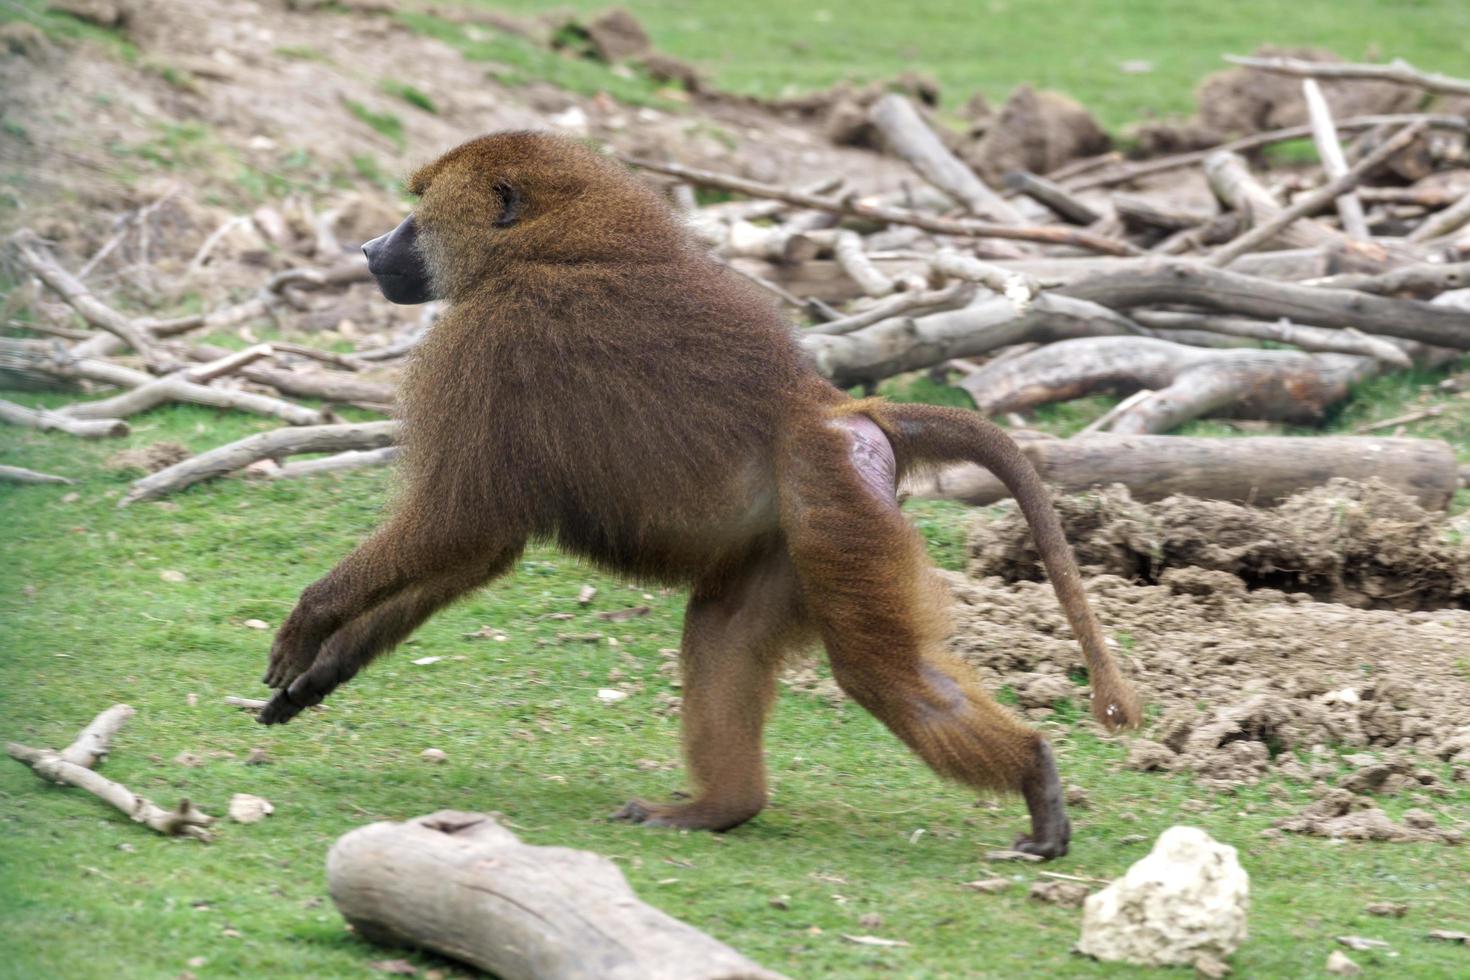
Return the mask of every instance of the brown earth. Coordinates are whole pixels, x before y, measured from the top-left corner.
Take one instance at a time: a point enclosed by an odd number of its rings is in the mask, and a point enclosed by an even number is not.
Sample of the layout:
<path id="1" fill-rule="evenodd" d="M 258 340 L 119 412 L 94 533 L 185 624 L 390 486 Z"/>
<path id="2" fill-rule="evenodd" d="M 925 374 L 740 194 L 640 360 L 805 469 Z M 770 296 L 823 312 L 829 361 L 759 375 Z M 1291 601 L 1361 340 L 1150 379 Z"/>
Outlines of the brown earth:
<path id="1" fill-rule="evenodd" d="M 1130 768 L 1192 771 L 1204 785 L 1225 789 L 1272 774 L 1312 783 L 1319 802 L 1282 828 L 1331 836 L 1395 840 L 1457 840 L 1461 830 L 1436 827 L 1432 817 L 1411 811 L 1403 825 L 1392 822 L 1368 797 L 1410 791 L 1439 795 L 1445 779 L 1470 779 L 1470 548 L 1448 542 L 1444 518 L 1383 487 L 1336 481 L 1267 510 L 1175 497 L 1147 505 L 1134 502 L 1121 487 L 1057 501 L 1084 570 L 1094 608 L 1156 719 L 1130 741 Z M 1076 646 L 1049 585 L 1040 578 L 1027 530 L 1017 513 L 976 521 L 971 542 L 973 576 L 947 575 L 957 605 L 954 647 L 994 687 L 1014 690 L 1021 710 L 1033 718 L 1050 717 L 1070 698 L 1085 698 Z M 1340 747 L 1360 750 L 1346 759 L 1357 771 L 1338 781 Z"/>

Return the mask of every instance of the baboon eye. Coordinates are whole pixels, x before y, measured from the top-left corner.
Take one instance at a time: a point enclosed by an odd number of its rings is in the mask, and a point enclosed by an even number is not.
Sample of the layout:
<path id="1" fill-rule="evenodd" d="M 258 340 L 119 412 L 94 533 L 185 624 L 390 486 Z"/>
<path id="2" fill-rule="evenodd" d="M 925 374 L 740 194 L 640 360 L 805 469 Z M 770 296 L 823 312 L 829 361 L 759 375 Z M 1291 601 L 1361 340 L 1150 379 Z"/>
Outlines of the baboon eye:
<path id="1" fill-rule="evenodd" d="M 507 227 L 513 225 L 520 217 L 523 205 L 521 195 L 515 186 L 507 182 L 496 182 L 494 189 L 501 202 L 501 212 L 494 222 L 495 227 Z"/>

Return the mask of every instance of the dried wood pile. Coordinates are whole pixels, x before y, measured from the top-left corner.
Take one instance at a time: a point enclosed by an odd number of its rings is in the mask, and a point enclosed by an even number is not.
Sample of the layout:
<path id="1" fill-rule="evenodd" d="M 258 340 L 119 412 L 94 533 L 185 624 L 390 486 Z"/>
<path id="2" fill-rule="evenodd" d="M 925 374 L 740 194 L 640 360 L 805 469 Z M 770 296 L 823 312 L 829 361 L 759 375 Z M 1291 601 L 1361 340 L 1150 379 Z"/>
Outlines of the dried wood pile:
<path id="1" fill-rule="evenodd" d="M 894 375 L 923 370 L 968 392 L 980 412 L 1003 416 L 1100 391 L 1129 397 L 1088 427 L 1088 435 L 1155 436 L 1204 416 L 1312 425 L 1366 378 L 1413 367 L 1443 365 L 1470 352 L 1470 171 L 1466 117 L 1420 113 L 1333 119 L 1315 78 L 1378 77 L 1448 93 L 1470 84 L 1397 66 L 1361 66 L 1257 58 L 1251 66 L 1301 77 L 1311 125 L 1258 134 L 1213 148 L 1139 162 L 1108 154 L 1043 174 L 1018 172 L 994 187 L 958 157 L 906 96 L 889 93 L 868 106 L 867 122 L 917 178 L 899 193 L 873 193 L 836 178 L 808 187 L 787 187 L 661 160 L 627 158 L 627 163 L 664 182 L 697 236 L 735 273 L 753 279 L 789 308 L 811 362 L 838 386 L 870 389 Z M 187 338 L 301 310 L 367 276 L 364 262 L 345 253 L 327 230 L 307 253 L 329 264 L 277 272 L 250 298 L 213 311 L 169 319 L 125 315 L 96 295 L 28 230 L 10 237 L 6 257 L 34 289 L 62 300 L 85 327 L 27 322 L 28 331 L 52 336 L 0 338 L 0 387 L 113 392 L 47 412 L 0 401 L 0 421 L 98 439 L 127 433 L 129 417 L 162 403 L 187 402 L 277 418 L 288 427 L 207 452 L 140 479 L 121 503 L 156 498 L 241 468 L 276 478 L 379 464 L 394 458 L 393 422 L 341 425 L 332 406 L 390 410 L 394 368 L 432 324 L 433 310 L 386 345 L 345 355 L 282 342 L 229 351 Z M 1427 500 L 1446 500 L 1460 482 L 1446 446 L 1415 449 L 1338 437 L 1307 453 L 1279 440 L 1235 440 L 1231 464 L 1272 474 L 1262 498 L 1277 497 L 1344 472 L 1385 478 Z M 1097 477 L 1143 486 L 1190 464 L 1201 450 L 1194 439 L 1171 464 L 1169 444 L 1113 440 L 1111 453 L 1139 453 L 1135 464 L 1098 466 Z M 1270 173 L 1245 153 L 1309 135 L 1322 165 Z M 1392 168 L 1432 138 L 1439 149 L 1437 171 L 1407 185 Z M 923 491 L 981 500 L 974 476 L 939 475 Z M 1177 179 L 1208 184 L 1210 199 L 1178 200 Z M 1080 450 L 1032 454 L 1039 460 L 1097 458 Z M 699 207 L 691 188 L 719 191 L 725 199 Z M 281 466 L 287 455 L 337 453 Z M 1089 482 L 1069 463 L 1068 486 Z M 1193 480 L 1194 491 L 1209 495 L 1211 480 Z"/>

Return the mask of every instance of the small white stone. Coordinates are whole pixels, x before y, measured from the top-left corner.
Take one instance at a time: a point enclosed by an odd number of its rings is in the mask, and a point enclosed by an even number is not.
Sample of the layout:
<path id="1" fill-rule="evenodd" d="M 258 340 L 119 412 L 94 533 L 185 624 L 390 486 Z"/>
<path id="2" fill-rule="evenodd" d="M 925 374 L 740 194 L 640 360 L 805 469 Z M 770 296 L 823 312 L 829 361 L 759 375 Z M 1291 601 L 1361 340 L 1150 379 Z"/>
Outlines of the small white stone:
<path id="1" fill-rule="evenodd" d="M 444 658 L 437 656 L 427 656 L 413 660 L 411 664 L 422 666 L 429 665 L 438 662 Z"/>
<path id="2" fill-rule="evenodd" d="M 431 763 L 441 764 L 448 760 L 447 754 L 442 750 L 435 748 L 427 748 L 420 753 L 421 758 Z"/>
<path id="3" fill-rule="evenodd" d="M 1224 958 L 1246 939 L 1249 880 L 1233 847 L 1216 842 L 1200 828 L 1176 825 L 1162 833 L 1150 854 L 1135 863 L 1124 876 L 1086 900 L 1078 950 L 1101 960 L 1126 962 L 1141 965 L 1189 965 L 1202 955 Z"/>
<path id="4" fill-rule="evenodd" d="M 1325 966 L 1326 972 L 1337 975 L 1352 976 L 1362 973 L 1361 967 L 1340 951 L 1334 950 L 1328 955 Z"/>
<path id="5" fill-rule="evenodd" d="M 598 689 L 597 696 L 600 700 L 609 703 L 613 703 L 624 700 L 628 697 L 627 693 L 619 690 L 607 688 Z"/>
<path id="6" fill-rule="evenodd" d="M 259 822 L 274 811 L 274 806 L 264 798 L 248 794 L 238 793 L 232 796 L 228 809 L 228 816 L 237 823 L 248 824 Z"/>
<path id="7" fill-rule="evenodd" d="M 252 618 L 244 621 L 243 625 L 248 628 L 256 630 L 268 630 L 270 627 L 268 623 L 262 620 Z"/>

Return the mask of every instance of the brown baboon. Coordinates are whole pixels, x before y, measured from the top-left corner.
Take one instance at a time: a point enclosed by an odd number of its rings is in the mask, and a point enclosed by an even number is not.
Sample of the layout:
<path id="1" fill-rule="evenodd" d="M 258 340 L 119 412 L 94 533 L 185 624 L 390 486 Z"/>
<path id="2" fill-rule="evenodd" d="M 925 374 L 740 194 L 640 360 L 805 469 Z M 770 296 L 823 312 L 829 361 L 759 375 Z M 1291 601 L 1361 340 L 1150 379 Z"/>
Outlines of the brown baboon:
<path id="1" fill-rule="evenodd" d="M 401 384 L 405 486 L 385 523 L 322 579 L 308 587 L 275 639 L 265 682 L 278 690 L 259 720 L 280 724 L 323 698 L 446 604 L 510 569 L 529 539 L 546 540 L 607 570 L 691 589 L 682 645 L 684 745 L 696 795 L 687 804 L 628 803 L 616 816 L 655 825 L 722 830 L 752 818 L 767 800 L 761 739 L 779 665 L 791 649 L 818 639 L 825 645 L 837 683 L 942 775 L 975 787 L 1021 792 L 1030 810 L 1031 830 L 1017 846 L 1045 857 L 1065 853 L 1070 833 L 1050 744 L 992 700 L 945 649 L 947 601 L 895 499 L 896 481 L 915 466 L 953 460 L 982 462 L 1006 482 L 1023 508 L 1089 668 L 1095 716 L 1110 729 L 1137 723 L 1138 703 L 1106 650 L 1054 511 L 1033 468 L 1003 431 L 968 411 L 850 399 L 805 364 L 790 327 L 761 293 L 703 253 L 655 191 L 606 158 L 564 139 L 521 131 L 474 139 L 414 173 L 409 185 L 420 205 L 400 227 L 364 247 L 387 298 L 399 302 L 448 301 Z"/>

